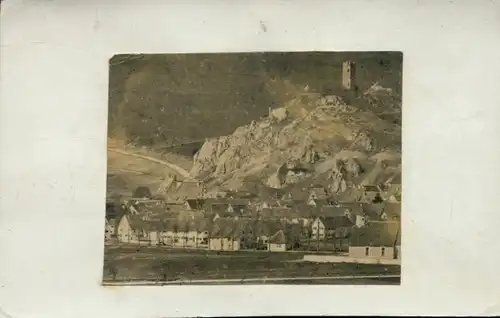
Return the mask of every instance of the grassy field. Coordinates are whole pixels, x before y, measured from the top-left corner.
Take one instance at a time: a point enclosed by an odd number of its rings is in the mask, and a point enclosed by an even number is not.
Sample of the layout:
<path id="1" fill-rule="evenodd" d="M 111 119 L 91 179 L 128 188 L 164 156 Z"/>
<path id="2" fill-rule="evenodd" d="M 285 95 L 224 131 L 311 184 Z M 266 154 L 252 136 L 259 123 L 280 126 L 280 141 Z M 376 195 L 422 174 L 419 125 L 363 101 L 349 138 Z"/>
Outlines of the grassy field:
<path id="1" fill-rule="evenodd" d="M 118 247 L 106 246 L 105 251 L 103 281 L 159 281 L 209 279 L 230 279 L 292 277 L 328 277 L 358 275 L 369 275 L 400 274 L 400 267 L 396 266 L 368 264 L 339 264 L 301 262 L 304 253 L 292 252 L 249 252 L 245 251 L 235 252 L 224 252 L 146 247 Z M 292 280 L 285 283 L 315 284 L 322 283 L 349 284 L 360 283 L 360 281 L 339 280 L 335 281 L 301 280 L 296 282 Z M 379 282 L 372 280 L 364 280 L 364 283 L 378 284 L 387 283 L 398 284 L 399 280 L 394 281 L 386 280 Z"/>

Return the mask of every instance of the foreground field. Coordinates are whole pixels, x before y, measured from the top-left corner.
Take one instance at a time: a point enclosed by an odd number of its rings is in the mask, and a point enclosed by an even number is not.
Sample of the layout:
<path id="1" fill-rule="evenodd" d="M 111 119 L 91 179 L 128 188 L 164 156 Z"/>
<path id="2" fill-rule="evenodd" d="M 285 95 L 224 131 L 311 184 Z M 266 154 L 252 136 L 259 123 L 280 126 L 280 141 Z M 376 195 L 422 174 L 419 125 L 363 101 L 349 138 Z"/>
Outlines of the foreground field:
<path id="1" fill-rule="evenodd" d="M 217 283 L 216 280 L 226 280 L 224 284 L 239 283 L 260 284 L 264 283 L 311 284 L 399 284 L 399 278 L 394 277 L 382 280 L 374 278 L 344 279 L 334 279 L 335 277 L 356 276 L 370 277 L 374 275 L 400 275 L 400 267 L 391 265 L 364 264 L 343 264 L 311 263 L 302 261 L 303 253 L 292 252 L 286 253 L 256 252 L 222 252 L 148 247 L 107 247 L 105 251 L 103 282 L 163 281 L 171 282 L 176 280 L 180 283 L 199 280 L 215 280 L 204 282 L 208 284 Z M 231 280 L 249 280 L 234 282 Z M 318 279 L 308 279 L 309 277 Z M 289 278 L 298 278 L 295 280 Z"/>

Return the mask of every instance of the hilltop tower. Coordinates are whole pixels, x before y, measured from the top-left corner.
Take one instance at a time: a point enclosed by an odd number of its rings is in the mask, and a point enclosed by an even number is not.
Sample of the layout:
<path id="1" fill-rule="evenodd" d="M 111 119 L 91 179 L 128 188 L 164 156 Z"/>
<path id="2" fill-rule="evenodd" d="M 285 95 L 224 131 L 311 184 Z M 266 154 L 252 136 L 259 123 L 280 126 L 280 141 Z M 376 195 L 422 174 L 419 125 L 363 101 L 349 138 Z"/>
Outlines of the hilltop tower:
<path id="1" fill-rule="evenodd" d="M 352 90 L 356 88 L 356 64 L 352 61 L 348 60 L 343 62 L 342 69 L 342 87 L 347 90 Z"/>

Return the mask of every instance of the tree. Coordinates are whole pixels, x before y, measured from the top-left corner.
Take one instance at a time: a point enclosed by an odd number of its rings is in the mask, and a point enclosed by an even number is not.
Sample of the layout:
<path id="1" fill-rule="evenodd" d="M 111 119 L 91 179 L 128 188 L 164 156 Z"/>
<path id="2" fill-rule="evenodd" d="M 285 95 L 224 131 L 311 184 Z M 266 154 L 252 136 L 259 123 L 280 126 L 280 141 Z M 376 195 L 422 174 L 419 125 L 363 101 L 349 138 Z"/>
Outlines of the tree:
<path id="1" fill-rule="evenodd" d="M 380 193 L 377 193 L 372 201 L 374 203 L 381 203 L 383 202 L 383 198 L 381 197 Z"/>
<path id="2" fill-rule="evenodd" d="M 134 192 L 134 197 L 139 198 L 151 198 L 152 196 L 152 194 L 148 186 L 138 186 Z"/>

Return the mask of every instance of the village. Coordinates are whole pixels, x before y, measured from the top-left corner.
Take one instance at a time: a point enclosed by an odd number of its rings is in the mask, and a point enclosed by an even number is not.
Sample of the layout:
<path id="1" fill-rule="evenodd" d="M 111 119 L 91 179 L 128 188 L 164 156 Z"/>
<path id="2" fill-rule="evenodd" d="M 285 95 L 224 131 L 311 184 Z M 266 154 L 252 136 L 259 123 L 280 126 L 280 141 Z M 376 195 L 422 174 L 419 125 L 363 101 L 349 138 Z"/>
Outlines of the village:
<path id="1" fill-rule="evenodd" d="M 327 188 L 317 185 L 301 191 L 289 192 L 277 191 L 267 198 L 256 197 L 244 192 L 226 192 L 213 197 L 178 198 L 173 200 L 152 196 L 148 187 L 138 187 L 132 197 L 117 203 L 107 203 L 106 214 L 105 243 L 109 246 L 152 246 L 179 249 L 193 249 L 231 252 L 250 251 L 289 252 L 297 251 L 341 255 L 357 259 L 386 259 L 399 260 L 401 256 L 400 247 L 401 243 L 400 224 L 401 205 L 400 201 L 401 185 L 396 178 L 389 183 L 380 185 L 367 185 L 348 190 L 355 193 L 356 200 L 344 200 L 329 193 Z M 354 197 L 352 192 L 348 197 Z"/>

